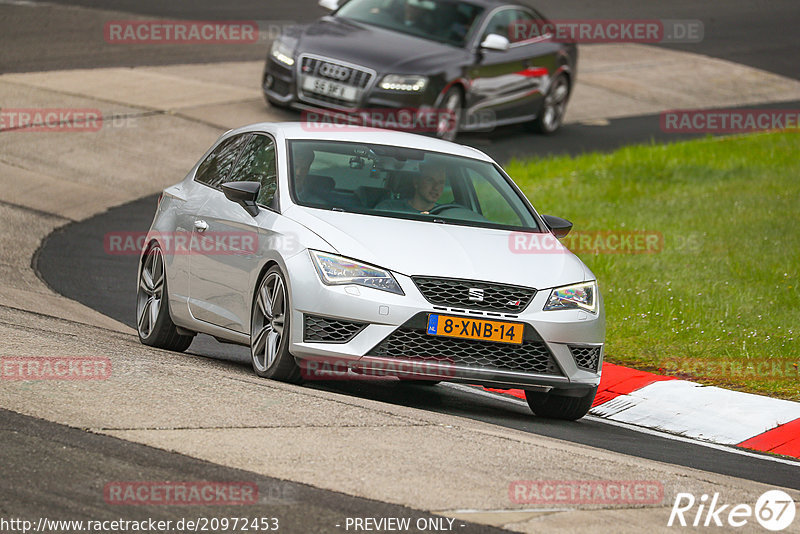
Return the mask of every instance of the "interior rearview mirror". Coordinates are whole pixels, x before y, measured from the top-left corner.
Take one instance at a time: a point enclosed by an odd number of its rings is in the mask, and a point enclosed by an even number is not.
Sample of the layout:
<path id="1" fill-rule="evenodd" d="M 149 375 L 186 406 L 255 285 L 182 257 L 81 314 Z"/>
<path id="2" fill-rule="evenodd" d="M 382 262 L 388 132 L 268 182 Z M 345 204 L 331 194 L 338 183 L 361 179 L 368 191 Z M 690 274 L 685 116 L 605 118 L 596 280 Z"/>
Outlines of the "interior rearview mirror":
<path id="1" fill-rule="evenodd" d="M 241 182 L 233 182 L 223 183 L 221 187 L 226 198 L 241 205 L 250 215 L 254 217 L 260 212 L 256 202 L 260 191 L 261 183 L 252 181 L 243 181 Z"/>
<path id="2" fill-rule="evenodd" d="M 542 215 L 542 218 L 554 235 L 559 239 L 569 234 L 573 226 L 571 222 L 562 218 L 550 215 Z"/>

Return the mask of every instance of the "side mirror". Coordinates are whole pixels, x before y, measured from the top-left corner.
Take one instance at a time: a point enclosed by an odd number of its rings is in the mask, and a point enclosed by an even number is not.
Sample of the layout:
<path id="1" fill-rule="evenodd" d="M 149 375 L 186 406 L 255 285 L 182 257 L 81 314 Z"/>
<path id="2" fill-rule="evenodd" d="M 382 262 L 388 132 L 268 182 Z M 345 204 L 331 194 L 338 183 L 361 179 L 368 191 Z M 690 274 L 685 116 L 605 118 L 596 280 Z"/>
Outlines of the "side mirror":
<path id="1" fill-rule="evenodd" d="M 503 36 L 496 34 L 488 34 L 484 40 L 481 44 L 481 48 L 484 49 L 499 51 L 505 51 L 509 49 L 510 45 L 509 39 Z"/>
<path id="2" fill-rule="evenodd" d="M 319 0 L 318 5 L 325 9 L 331 11 L 336 11 L 339 7 L 339 0 Z"/>
<path id="3" fill-rule="evenodd" d="M 256 203 L 261 186 L 260 182 L 244 181 L 242 182 L 230 182 L 221 184 L 222 190 L 226 198 L 241 205 L 250 215 L 254 217 L 259 213 L 259 209 Z"/>
<path id="4" fill-rule="evenodd" d="M 571 222 L 562 218 L 550 215 L 542 215 L 542 218 L 549 228 L 552 231 L 556 238 L 562 238 L 569 234 L 573 226 Z"/>

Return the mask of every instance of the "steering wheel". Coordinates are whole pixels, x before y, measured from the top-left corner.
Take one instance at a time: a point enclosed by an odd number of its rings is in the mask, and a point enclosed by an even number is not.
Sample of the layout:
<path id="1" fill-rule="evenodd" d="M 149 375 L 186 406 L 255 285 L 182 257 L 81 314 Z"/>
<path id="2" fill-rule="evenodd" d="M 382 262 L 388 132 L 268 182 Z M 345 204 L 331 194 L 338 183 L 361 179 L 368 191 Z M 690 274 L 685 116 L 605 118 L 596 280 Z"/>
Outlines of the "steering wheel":
<path id="1" fill-rule="evenodd" d="M 439 214 L 450 209 L 463 208 L 465 207 L 460 204 L 456 203 L 448 203 L 446 204 L 438 205 L 427 212 L 433 215 Z"/>

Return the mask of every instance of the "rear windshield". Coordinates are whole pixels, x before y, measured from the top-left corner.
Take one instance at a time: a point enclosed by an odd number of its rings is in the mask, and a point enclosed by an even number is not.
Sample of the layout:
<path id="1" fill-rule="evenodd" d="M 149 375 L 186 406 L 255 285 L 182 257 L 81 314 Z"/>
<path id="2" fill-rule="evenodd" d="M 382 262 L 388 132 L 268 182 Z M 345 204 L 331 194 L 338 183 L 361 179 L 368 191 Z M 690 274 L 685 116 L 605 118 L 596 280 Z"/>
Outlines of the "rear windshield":
<path id="1" fill-rule="evenodd" d="M 295 202 L 303 206 L 388 217 L 411 219 L 440 223 L 508 229 L 538 230 L 536 218 L 499 168 L 488 162 L 434 152 L 390 146 L 339 141 L 296 141 L 289 142 L 291 173 L 290 187 Z"/>

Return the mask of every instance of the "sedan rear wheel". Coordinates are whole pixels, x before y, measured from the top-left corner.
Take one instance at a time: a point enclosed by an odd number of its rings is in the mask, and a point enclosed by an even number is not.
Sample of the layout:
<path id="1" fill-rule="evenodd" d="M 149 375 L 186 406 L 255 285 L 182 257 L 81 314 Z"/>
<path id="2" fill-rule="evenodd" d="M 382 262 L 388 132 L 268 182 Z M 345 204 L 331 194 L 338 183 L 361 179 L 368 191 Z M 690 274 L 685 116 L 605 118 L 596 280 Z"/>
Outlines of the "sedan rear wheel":
<path id="1" fill-rule="evenodd" d="M 137 329 L 140 340 L 143 344 L 159 348 L 181 352 L 187 349 L 195 336 L 180 334 L 169 313 L 167 283 L 162 250 L 158 244 L 153 244 L 145 255 L 139 274 L 139 284 L 137 292 Z"/>
<path id="2" fill-rule="evenodd" d="M 260 283 L 254 297 L 251 316 L 251 359 L 254 370 L 258 376 L 278 380 L 297 383 L 301 380 L 300 370 L 288 349 L 289 343 L 291 308 L 289 304 L 288 293 L 282 272 L 276 267 L 271 267 Z"/>
<path id="3" fill-rule="evenodd" d="M 576 397 L 560 395 L 556 392 L 545 393 L 526 390 L 525 395 L 529 406 L 535 415 L 542 417 L 567 420 L 576 420 L 581 418 L 587 414 L 591 407 L 597 391 L 597 387 L 589 390 L 585 395 Z"/>

